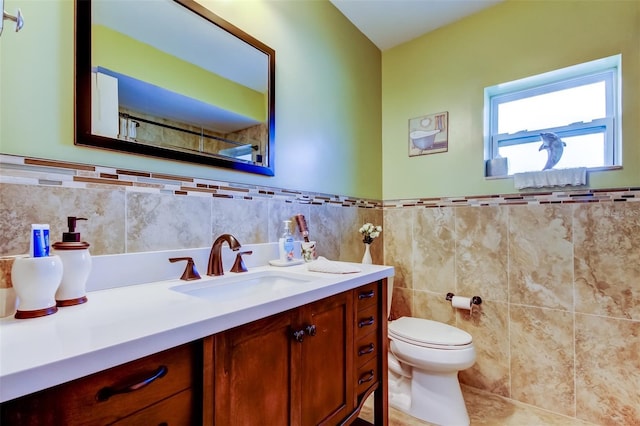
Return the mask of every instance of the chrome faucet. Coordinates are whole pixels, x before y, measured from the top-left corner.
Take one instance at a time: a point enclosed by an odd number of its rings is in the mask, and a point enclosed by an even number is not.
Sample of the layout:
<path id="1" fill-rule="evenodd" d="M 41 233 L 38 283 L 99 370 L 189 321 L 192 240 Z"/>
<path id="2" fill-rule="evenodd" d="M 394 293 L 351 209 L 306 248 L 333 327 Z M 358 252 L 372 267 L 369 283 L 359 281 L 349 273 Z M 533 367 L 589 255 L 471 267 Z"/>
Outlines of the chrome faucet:
<path id="1" fill-rule="evenodd" d="M 212 246 L 209 258 L 207 273 L 209 275 L 219 276 L 224 274 L 221 250 L 223 242 L 227 242 L 232 251 L 238 251 L 241 247 L 241 245 L 233 235 L 229 234 L 221 234 L 215 241 Z"/>

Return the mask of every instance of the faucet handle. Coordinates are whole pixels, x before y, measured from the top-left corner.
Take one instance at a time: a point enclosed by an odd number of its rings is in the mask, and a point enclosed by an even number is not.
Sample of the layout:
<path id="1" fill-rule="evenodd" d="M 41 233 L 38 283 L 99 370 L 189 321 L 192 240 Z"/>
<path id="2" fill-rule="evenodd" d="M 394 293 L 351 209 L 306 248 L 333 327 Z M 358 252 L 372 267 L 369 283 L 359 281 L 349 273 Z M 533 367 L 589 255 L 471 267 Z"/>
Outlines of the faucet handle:
<path id="1" fill-rule="evenodd" d="M 180 257 L 176 258 L 169 258 L 169 260 L 172 264 L 178 261 L 187 261 L 186 267 L 180 279 L 187 281 L 196 280 L 201 278 L 197 270 L 194 262 L 191 257 Z"/>
<path id="2" fill-rule="evenodd" d="M 233 266 L 230 271 L 233 272 L 247 272 L 247 269 L 242 257 L 245 254 L 250 255 L 254 252 L 252 251 L 244 251 L 237 253 L 235 261 Z"/>

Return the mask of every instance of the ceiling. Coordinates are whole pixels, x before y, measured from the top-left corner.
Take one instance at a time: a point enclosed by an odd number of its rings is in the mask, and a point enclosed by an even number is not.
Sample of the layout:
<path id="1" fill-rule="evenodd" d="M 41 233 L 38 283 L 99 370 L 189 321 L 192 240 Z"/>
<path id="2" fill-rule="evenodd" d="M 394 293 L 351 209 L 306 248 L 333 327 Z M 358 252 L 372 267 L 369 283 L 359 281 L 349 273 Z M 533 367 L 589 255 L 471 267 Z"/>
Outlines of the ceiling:
<path id="1" fill-rule="evenodd" d="M 330 0 L 358 29 L 382 51 L 393 47 L 413 39 L 417 37 L 499 3 L 504 0 Z"/>

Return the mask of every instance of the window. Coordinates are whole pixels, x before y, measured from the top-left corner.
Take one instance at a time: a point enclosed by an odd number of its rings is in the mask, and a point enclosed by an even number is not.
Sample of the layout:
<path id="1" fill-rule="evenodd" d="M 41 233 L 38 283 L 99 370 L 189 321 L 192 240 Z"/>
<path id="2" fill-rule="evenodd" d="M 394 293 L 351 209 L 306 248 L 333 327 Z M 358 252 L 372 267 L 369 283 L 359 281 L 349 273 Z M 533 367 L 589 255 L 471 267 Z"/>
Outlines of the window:
<path id="1" fill-rule="evenodd" d="M 620 81 L 621 55 L 611 57 L 562 69 L 516 81 L 502 84 L 485 89 L 485 160 L 506 157 L 509 163 L 508 174 L 542 170 L 547 160 L 547 150 L 539 150 L 542 143 L 540 134 L 544 132 L 556 133 L 565 144 L 563 154 L 555 168 L 585 167 L 597 168 L 621 165 Z"/>

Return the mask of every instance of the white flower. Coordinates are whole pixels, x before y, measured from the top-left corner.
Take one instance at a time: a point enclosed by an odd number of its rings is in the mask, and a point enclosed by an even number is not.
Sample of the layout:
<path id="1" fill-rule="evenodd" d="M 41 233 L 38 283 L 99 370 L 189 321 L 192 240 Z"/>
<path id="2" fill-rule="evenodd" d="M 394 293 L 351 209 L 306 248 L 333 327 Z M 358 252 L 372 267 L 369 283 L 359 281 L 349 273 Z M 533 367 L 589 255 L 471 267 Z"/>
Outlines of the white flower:
<path id="1" fill-rule="evenodd" d="M 371 244 L 375 238 L 379 236 L 382 231 L 382 226 L 378 225 L 377 226 L 370 223 L 366 223 L 358 230 L 363 236 L 363 242 L 367 244 Z"/>

